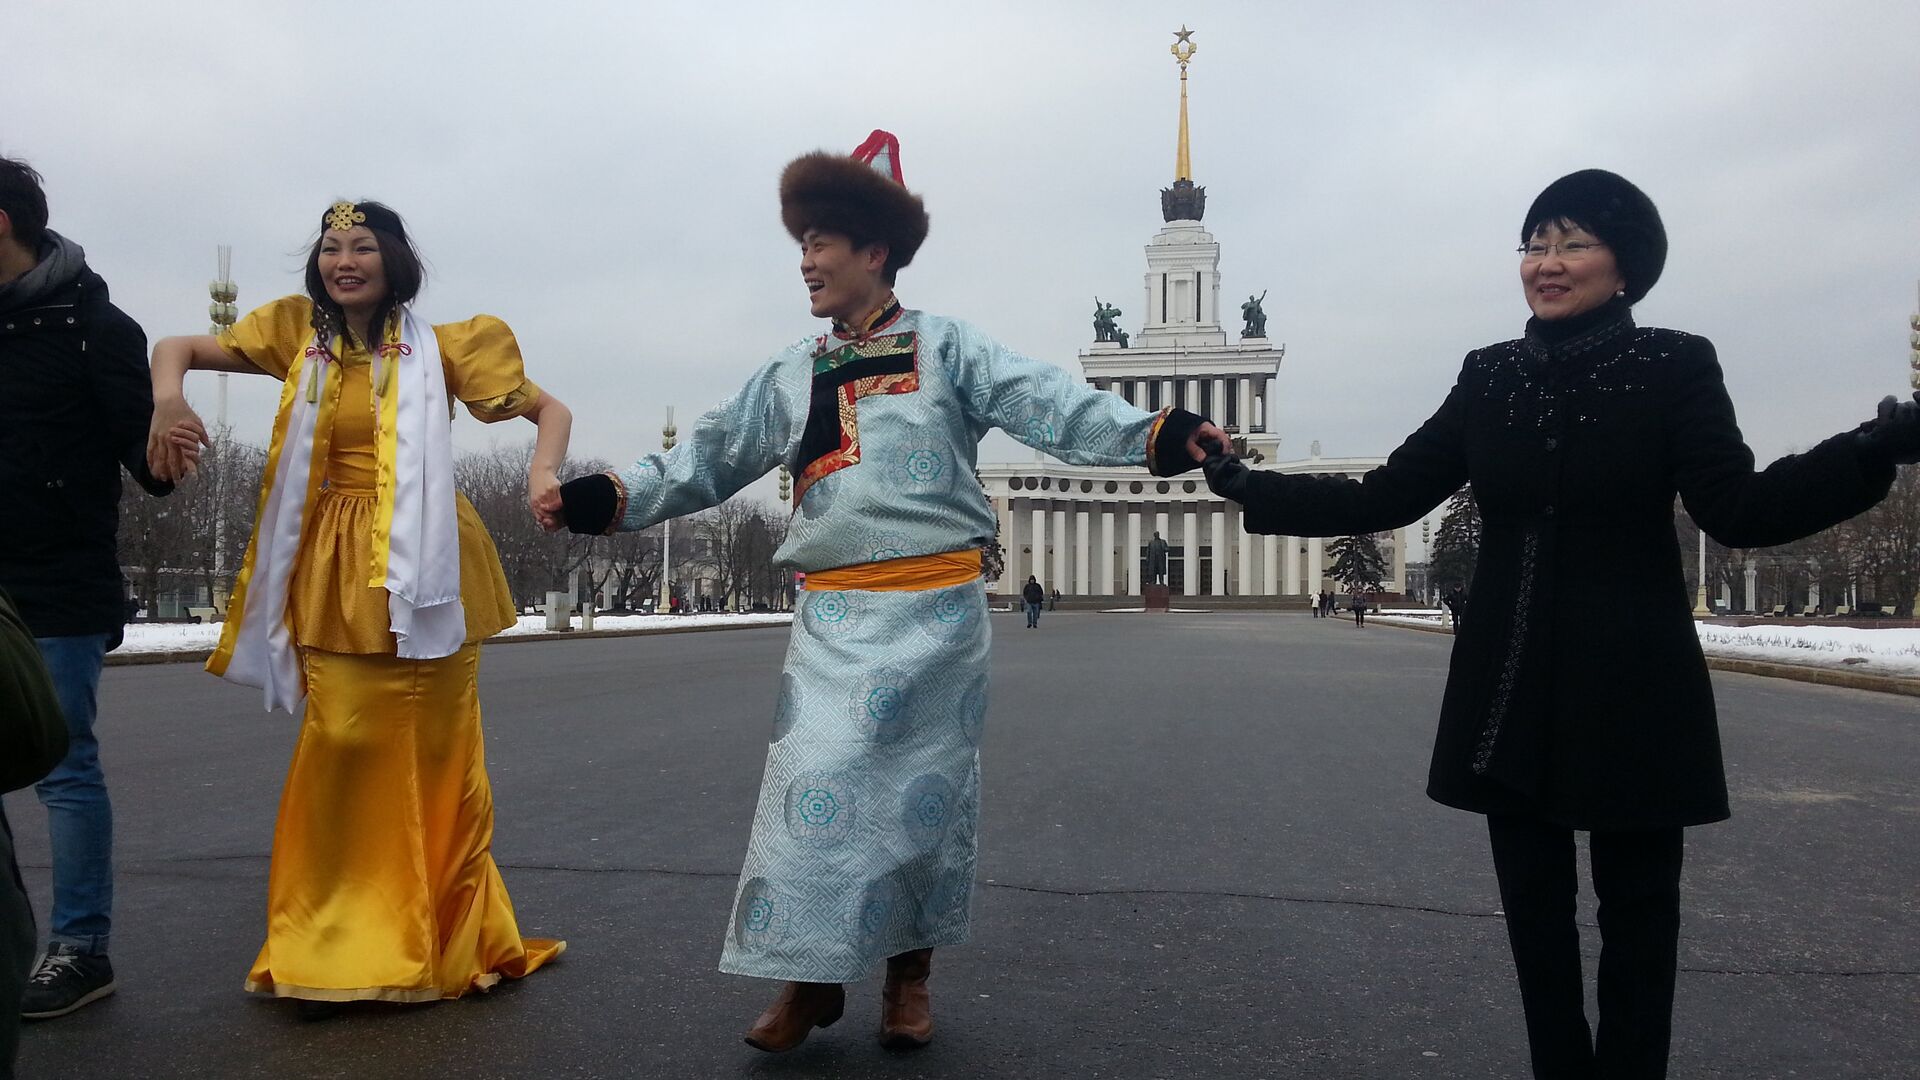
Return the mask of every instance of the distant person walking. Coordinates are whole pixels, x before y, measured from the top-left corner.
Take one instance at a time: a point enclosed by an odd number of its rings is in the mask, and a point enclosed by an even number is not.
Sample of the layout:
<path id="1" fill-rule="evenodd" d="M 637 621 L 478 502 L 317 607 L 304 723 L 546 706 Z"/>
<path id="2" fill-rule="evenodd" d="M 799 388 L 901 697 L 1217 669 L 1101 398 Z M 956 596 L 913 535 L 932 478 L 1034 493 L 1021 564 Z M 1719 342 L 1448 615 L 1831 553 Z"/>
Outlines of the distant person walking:
<path id="1" fill-rule="evenodd" d="M 62 1016 L 113 992 L 117 983 L 108 957 L 112 911 L 112 811 L 95 733 L 96 694 L 105 654 L 121 643 L 125 616 L 117 537 L 122 468 L 155 496 L 173 490 L 148 469 L 143 451 L 153 406 L 146 370 L 146 341 L 142 329 L 110 301 L 107 283 L 89 267 L 81 246 L 48 228 L 48 208 L 39 175 L 22 162 L 0 158 L 0 385 L 0 497 L 7 509 L 0 531 L 0 587 L 10 592 L 50 674 L 69 735 L 67 755 L 35 788 L 47 814 L 54 886 L 47 949 L 26 990 L 21 1013 L 36 1020 Z"/>
<path id="2" fill-rule="evenodd" d="M 1365 594 L 1356 590 L 1350 594 L 1350 608 L 1354 616 L 1356 628 L 1364 628 L 1367 608 L 1367 600 Z"/>
<path id="3" fill-rule="evenodd" d="M 1022 595 L 1027 617 L 1027 628 L 1036 628 L 1040 615 L 1042 606 L 1046 598 L 1046 592 L 1034 576 L 1030 575 L 1028 581 L 1023 588 Z"/>

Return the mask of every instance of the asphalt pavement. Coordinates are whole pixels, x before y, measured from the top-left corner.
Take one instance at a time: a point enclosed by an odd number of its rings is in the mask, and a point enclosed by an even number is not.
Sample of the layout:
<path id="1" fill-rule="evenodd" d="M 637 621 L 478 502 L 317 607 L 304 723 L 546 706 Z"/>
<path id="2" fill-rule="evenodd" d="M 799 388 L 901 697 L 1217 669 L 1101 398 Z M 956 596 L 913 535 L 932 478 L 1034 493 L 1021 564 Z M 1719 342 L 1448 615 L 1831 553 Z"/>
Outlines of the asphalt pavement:
<path id="1" fill-rule="evenodd" d="M 1525 1035 L 1481 819 L 1428 802 L 1422 788 L 1451 638 L 1286 613 L 1106 614 L 1054 612 L 1029 632 L 1018 615 L 996 615 L 993 696 L 985 739 L 982 855 L 972 942 L 934 956 L 935 1044 L 905 1056 L 878 1047 L 879 978 L 850 988 L 847 1017 L 788 1056 L 762 1056 L 738 1038 L 775 987 L 714 970 L 763 765 L 786 630 L 536 643 L 486 651 L 482 683 L 500 862 L 525 934 L 566 937 L 570 950 L 550 967 L 490 994 L 425 1006 L 368 1006 L 316 1023 L 239 988 L 260 941 L 272 824 L 295 724 L 259 713 L 257 692 L 228 686 L 188 664 L 108 669 L 100 695 L 104 754 L 117 815 L 116 996 L 24 1032 L 19 1075 L 30 1080 L 587 1077 L 1525 1078 Z M 1735 818 L 1689 832 L 1673 1077 L 1914 1078 L 1920 1055 L 1920 700 L 1716 672 Z M 6 798 L 27 881 L 44 916 L 49 885 L 44 818 L 30 793 Z M 1581 909 L 1590 980 L 1598 945 L 1589 893 Z"/>

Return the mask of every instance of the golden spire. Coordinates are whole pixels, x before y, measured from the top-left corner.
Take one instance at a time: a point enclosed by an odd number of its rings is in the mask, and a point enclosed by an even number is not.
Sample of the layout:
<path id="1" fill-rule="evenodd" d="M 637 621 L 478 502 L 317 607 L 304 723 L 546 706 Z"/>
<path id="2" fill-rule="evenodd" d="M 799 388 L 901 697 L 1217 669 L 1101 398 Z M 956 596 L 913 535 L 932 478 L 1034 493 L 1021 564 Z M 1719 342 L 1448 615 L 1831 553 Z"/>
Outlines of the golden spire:
<path id="1" fill-rule="evenodd" d="M 1187 98 L 1187 66 L 1198 48 L 1191 40 L 1192 32 L 1183 25 L 1175 34 L 1177 41 L 1170 49 L 1180 66 L 1181 92 L 1176 170 L 1175 181 L 1192 181 L 1189 147 L 1189 132 Z"/>

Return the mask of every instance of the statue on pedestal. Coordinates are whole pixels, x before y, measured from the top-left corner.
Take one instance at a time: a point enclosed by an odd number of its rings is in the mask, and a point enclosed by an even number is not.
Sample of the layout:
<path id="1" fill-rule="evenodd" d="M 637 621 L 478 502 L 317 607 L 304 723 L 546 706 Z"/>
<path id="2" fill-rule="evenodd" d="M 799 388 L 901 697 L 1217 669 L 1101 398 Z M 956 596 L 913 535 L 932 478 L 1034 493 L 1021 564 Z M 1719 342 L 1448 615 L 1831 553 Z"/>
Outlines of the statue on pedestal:
<path id="1" fill-rule="evenodd" d="M 1266 294 L 1264 290 L 1257 299 L 1250 294 L 1249 300 L 1241 305 L 1245 325 L 1241 334 L 1241 338 L 1257 338 L 1264 339 L 1266 335 L 1266 315 L 1263 308 L 1263 302 Z"/>
<path id="2" fill-rule="evenodd" d="M 1159 585 L 1166 583 L 1168 572 L 1168 559 L 1169 545 L 1156 530 L 1147 545 L 1147 556 L 1149 584 Z"/>
<path id="3" fill-rule="evenodd" d="M 1116 342 L 1124 349 L 1128 347 L 1129 335 L 1118 326 L 1117 319 L 1123 312 L 1116 306 L 1106 304 L 1096 296 L 1095 301 L 1094 327 L 1096 335 L 1095 342 Z"/>

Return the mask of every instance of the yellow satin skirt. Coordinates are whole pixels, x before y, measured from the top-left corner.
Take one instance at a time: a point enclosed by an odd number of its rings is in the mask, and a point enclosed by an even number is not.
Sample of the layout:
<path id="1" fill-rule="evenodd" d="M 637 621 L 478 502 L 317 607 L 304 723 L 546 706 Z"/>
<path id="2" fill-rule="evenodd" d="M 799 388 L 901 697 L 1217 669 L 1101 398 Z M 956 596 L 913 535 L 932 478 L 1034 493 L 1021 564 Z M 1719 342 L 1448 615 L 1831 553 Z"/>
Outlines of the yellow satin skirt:
<path id="1" fill-rule="evenodd" d="M 477 687 L 479 645 L 468 645 L 449 658 L 427 661 L 302 650 L 309 696 L 276 823 L 269 882 L 267 938 L 245 984 L 248 991 L 313 1000 L 376 1000 L 412 1002 L 452 998 L 530 973 L 564 950 L 564 941 L 521 938 L 508 894 L 491 854 L 493 807 L 485 765 Z"/>

